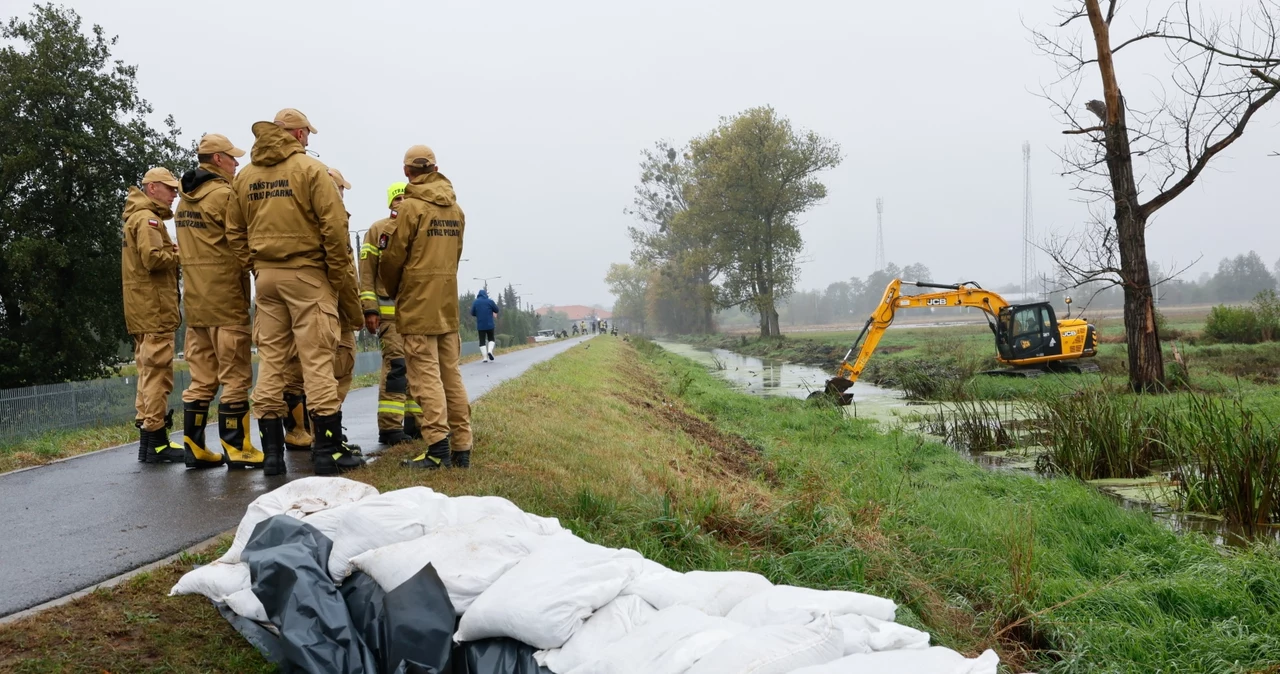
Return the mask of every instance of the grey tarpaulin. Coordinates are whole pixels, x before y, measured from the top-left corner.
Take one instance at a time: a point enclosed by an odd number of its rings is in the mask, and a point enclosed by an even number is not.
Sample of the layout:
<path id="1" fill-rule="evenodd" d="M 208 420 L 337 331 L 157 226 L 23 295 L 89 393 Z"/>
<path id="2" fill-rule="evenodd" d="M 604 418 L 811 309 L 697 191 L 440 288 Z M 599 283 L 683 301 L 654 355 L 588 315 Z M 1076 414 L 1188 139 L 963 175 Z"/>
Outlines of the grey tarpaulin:
<path id="1" fill-rule="evenodd" d="M 257 524 L 241 558 L 249 565 L 252 588 L 277 631 L 232 613 L 224 604 L 215 604 L 231 625 L 284 673 L 303 672 L 314 674 L 552 674 L 534 661 L 535 648 L 511 639 L 490 639 L 458 645 L 452 639 L 456 626 L 455 612 L 446 589 L 434 568 L 428 563 L 414 576 L 388 594 L 365 573 L 356 571 L 339 587 L 332 582 L 326 567 L 333 543 L 315 528 L 292 517 L 278 514 Z"/>
<path id="2" fill-rule="evenodd" d="M 257 524 L 241 558 L 249 565 L 252 589 L 279 632 L 278 648 L 258 646 L 269 659 L 272 653 L 283 653 L 285 671 L 301 671 L 313 674 L 441 674 L 449 672 L 456 616 L 444 585 L 430 564 L 389 594 L 361 573 L 353 574 L 340 590 L 331 580 L 326 567 L 333 543 L 312 526 L 289 516 L 277 515 Z M 256 645 L 266 640 L 269 630 L 261 629 L 245 636 Z"/>
<path id="3" fill-rule="evenodd" d="M 534 658 L 535 648 L 515 640 L 507 638 L 495 638 L 461 644 L 455 651 L 453 674 L 552 674 L 549 670 L 538 665 Z"/>

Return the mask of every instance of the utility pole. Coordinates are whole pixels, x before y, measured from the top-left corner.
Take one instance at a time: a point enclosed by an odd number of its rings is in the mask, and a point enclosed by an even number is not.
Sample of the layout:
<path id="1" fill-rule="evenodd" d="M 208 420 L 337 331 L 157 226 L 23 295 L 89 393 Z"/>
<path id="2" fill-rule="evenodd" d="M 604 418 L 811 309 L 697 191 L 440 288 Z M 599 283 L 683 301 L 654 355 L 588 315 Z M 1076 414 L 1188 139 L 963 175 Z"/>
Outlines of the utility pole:
<path id="1" fill-rule="evenodd" d="M 481 280 L 484 284 L 483 288 L 487 291 L 487 280 L 497 279 L 501 278 L 500 274 L 499 276 L 481 278 L 479 277 L 473 277 L 473 280 Z"/>
<path id="2" fill-rule="evenodd" d="M 1023 225 L 1023 251 L 1022 288 L 1024 295 L 1029 297 L 1034 290 L 1034 285 L 1036 278 L 1034 235 L 1034 226 L 1032 208 L 1030 165 L 1031 151 L 1030 143 L 1025 141 L 1022 148 L 1024 163 Z"/>
<path id="3" fill-rule="evenodd" d="M 883 198 L 876 198 L 877 224 L 876 245 L 875 260 L 875 271 L 882 271 L 886 266 L 886 259 L 884 245 L 883 223 L 882 219 L 884 206 L 884 202 Z"/>

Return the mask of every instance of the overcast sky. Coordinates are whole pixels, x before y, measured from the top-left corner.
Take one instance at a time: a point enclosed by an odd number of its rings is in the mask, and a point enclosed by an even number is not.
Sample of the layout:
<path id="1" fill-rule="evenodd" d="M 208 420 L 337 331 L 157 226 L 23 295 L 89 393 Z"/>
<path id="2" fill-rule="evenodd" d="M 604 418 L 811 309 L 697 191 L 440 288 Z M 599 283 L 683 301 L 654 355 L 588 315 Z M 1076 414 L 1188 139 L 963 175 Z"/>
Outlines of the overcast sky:
<path id="1" fill-rule="evenodd" d="M 452 179 L 469 222 L 460 285 L 478 287 L 472 277 L 501 276 L 536 304 L 613 304 L 602 278 L 610 263 L 629 260 L 627 228 L 640 151 L 659 139 L 686 140 L 715 126 L 719 117 L 770 104 L 795 124 L 831 137 L 843 146 L 845 162 L 825 176 L 830 198 L 804 217 L 805 261 L 800 287 L 811 288 L 869 273 L 874 264 L 875 199 L 885 198 L 886 256 L 900 265 L 922 261 L 941 280 L 971 278 L 991 287 L 1021 278 L 1022 142 L 1032 143 L 1035 226 L 1042 233 L 1076 227 L 1087 217 L 1053 153 L 1067 142 L 1047 103 L 1035 95 L 1056 73 L 1053 63 L 1036 53 L 1026 27 L 1051 20 L 1050 4 L 1018 0 L 882 2 L 647 1 L 643 2 L 288 2 L 229 0 L 207 3 L 80 0 L 69 5 L 119 39 L 115 56 L 139 67 L 139 89 L 160 114 L 173 113 L 188 140 L 208 131 L 222 133 L 247 150 L 253 141 L 249 126 L 285 107 L 301 108 L 319 129 L 310 147 L 355 185 L 346 197 L 354 232 L 385 216 L 385 188 L 401 177 L 400 162 L 405 148 L 423 142 L 435 148 L 442 172 Z M 1272 202 L 1280 160 L 1266 155 L 1280 146 L 1278 103 L 1187 194 L 1161 212 L 1148 233 L 1149 251 L 1164 266 L 1205 256 L 1190 276 L 1215 268 L 1219 258 L 1254 248 L 1270 264 L 1280 257 L 1280 239 Z M 1131 100 L 1168 68 L 1157 54 L 1131 61 L 1118 60 L 1121 85 Z M 6 15 L 28 14 L 30 3 L 0 0 Z M 1094 73 L 1083 90 L 1100 99 Z M 1214 0 L 1213 7 L 1237 7 L 1237 0 Z M 1127 35 L 1123 19 L 1116 20 L 1117 38 Z"/>

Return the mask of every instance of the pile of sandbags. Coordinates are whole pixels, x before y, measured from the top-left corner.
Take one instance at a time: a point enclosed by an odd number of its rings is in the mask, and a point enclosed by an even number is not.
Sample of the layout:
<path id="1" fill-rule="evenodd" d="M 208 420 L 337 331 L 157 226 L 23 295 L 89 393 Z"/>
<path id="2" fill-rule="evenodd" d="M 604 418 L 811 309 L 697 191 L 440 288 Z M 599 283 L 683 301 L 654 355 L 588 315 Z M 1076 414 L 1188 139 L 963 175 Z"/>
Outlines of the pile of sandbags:
<path id="1" fill-rule="evenodd" d="M 261 496 L 250 505 L 229 552 L 214 563 L 189 571 L 170 594 L 202 594 L 216 603 L 232 623 L 269 657 L 305 670 L 340 673 L 430 671 L 466 674 L 786 673 L 997 674 L 998 657 L 991 650 L 972 660 L 946 648 L 930 647 L 930 635 L 894 622 L 896 606 L 891 600 L 860 593 L 777 586 L 758 574 L 742 572 L 675 572 L 628 549 L 613 549 L 586 542 L 552 520 L 527 513 L 498 497 L 448 497 L 421 486 L 379 494 L 372 487 L 341 478 L 305 478 Z M 450 619 L 453 651 L 419 645 L 396 652 L 430 653 L 439 660 L 429 665 L 391 655 L 397 634 L 437 633 Z M 297 654 L 339 642 L 336 652 L 362 653 L 320 669 Z M 305 553 L 277 551 L 274 546 L 301 541 L 316 541 Z M 263 647 L 272 637 L 289 643 Z M 313 614 L 329 611 L 329 619 L 317 621 Z M 384 609 L 417 605 L 412 611 Z"/>

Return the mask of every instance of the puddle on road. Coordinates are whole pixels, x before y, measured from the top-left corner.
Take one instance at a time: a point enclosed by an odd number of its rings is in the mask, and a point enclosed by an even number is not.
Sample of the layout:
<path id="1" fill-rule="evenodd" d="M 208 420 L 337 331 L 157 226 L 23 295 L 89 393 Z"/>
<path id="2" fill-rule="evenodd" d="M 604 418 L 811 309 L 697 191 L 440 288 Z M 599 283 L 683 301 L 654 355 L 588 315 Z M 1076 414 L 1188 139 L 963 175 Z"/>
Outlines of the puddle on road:
<path id="1" fill-rule="evenodd" d="M 989 470 L 1015 473 L 1041 478 L 1036 465 L 1046 449 L 1035 435 L 1036 424 L 1023 404 L 993 403 L 999 410 L 991 423 L 998 424 L 1008 431 L 1011 446 L 987 451 L 970 451 L 966 444 L 939 426 L 939 415 L 954 415 L 956 406 L 948 403 L 907 401 L 901 391 L 858 382 L 849 390 L 854 394 L 853 403 L 845 410 L 852 416 L 877 420 L 891 427 L 901 425 L 910 431 L 951 446 L 963 457 Z M 701 364 L 740 392 L 763 397 L 784 396 L 804 399 L 814 390 L 820 390 L 831 375 L 820 368 L 743 355 L 724 349 L 699 347 L 677 342 L 656 341 L 663 349 Z M 1218 545 L 1237 546 L 1249 544 L 1250 539 L 1241 528 L 1228 526 L 1221 518 L 1178 511 L 1173 508 L 1173 485 L 1157 476 L 1127 480 L 1096 480 L 1089 483 L 1125 508 L 1147 512 L 1173 530 L 1180 532 L 1197 532 L 1210 536 Z M 1280 541 L 1280 527 L 1266 527 L 1255 536 Z"/>

